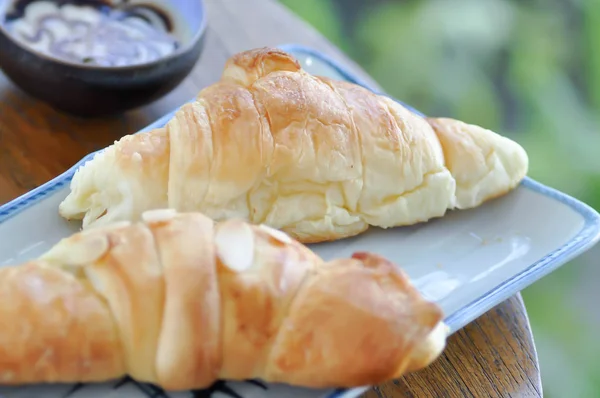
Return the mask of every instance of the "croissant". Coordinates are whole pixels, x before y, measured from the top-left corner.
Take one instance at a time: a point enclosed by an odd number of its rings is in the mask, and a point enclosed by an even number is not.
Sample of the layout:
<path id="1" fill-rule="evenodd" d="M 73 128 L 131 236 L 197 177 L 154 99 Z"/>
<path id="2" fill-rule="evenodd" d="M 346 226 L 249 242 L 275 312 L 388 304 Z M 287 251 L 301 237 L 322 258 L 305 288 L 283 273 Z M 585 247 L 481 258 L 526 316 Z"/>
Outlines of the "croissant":
<path id="1" fill-rule="evenodd" d="M 9 385 L 42 382 L 87 382 L 104 381 L 128 375 L 137 380 L 152 383 L 167 390 L 202 389 L 218 379 L 240 380 L 253 378 L 308 387 L 349 387 L 378 383 L 427 366 L 443 352 L 448 331 L 438 305 L 424 300 L 401 269 L 375 254 L 357 253 L 351 258 L 325 262 L 307 248 L 280 231 L 232 219 L 218 224 L 200 213 L 179 213 L 169 208 L 143 212 L 140 223 L 119 222 L 83 231 L 64 239 L 39 258 L 23 265 L 0 268 L 0 383 Z"/>
<path id="2" fill-rule="evenodd" d="M 304 244 L 338 239 L 359 234 L 371 226 L 386 228 L 413 224 L 442 216 L 450 209 L 465 209 L 475 207 L 516 187 L 528 171 L 527 153 L 519 144 L 483 128 L 447 118 L 422 118 L 390 99 L 353 84 L 309 75 L 290 54 L 276 49 L 261 48 L 236 54 L 227 61 L 221 80 L 201 91 L 195 101 L 182 106 L 164 128 L 124 137 L 78 169 L 72 181 L 70 193 L 60 205 L 59 214 L 68 219 L 83 219 L 83 228 L 122 220 L 138 220 L 143 211 L 156 208 L 173 208 L 179 211 L 199 211 L 218 221 L 230 218 L 239 218 L 255 224 L 265 224 L 283 231 Z"/>

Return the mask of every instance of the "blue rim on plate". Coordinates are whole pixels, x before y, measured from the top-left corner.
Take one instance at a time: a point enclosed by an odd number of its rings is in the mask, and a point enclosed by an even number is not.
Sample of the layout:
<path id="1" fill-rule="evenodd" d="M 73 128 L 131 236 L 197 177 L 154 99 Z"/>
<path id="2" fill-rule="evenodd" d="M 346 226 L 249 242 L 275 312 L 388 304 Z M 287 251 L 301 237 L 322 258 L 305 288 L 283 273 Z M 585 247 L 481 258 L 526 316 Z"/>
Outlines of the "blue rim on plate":
<path id="1" fill-rule="evenodd" d="M 527 176 L 521 184 L 521 186 L 566 205 L 583 217 L 584 221 L 583 227 L 571 240 L 485 294 L 448 316 L 445 320 L 453 332 L 460 329 L 479 315 L 548 274 L 593 246 L 600 240 L 600 215 L 594 209 L 580 201 L 566 194 L 537 182 Z M 56 178 L 0 207 L 0 223 L 14 216 L 69 183 L 77 168 L 94 156 L 95 152 L 85 157 L 71 168 Z M 387 95 L 376 90 L 326 55 L 312 48 L 294 44 L 286 44 L 278 47 L 292 53 L 302 53 L 313 57 L 328 65 L 348 81 L 362 86 L 379 94 Z M 362 387 L 351 389 L 337 389 L 329 394 L 324 398 L 350 398 L 356 396 L 370 387 Z M 140 131 L 146 131 L 153 128 L 164 126 L 173 116 L 176 111 L 172 111 Z M 417 114 L 424 116 L 424 114 L 394 98 L 390 97 Z"/>

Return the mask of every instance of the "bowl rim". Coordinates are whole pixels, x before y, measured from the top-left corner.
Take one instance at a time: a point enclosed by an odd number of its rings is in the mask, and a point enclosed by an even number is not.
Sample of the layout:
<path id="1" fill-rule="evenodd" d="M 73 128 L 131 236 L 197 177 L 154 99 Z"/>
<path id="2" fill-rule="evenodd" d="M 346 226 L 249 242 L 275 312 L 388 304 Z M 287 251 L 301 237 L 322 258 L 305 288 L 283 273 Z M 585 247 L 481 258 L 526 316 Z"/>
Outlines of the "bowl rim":
<path id="1" fill-rule="evenodd" d="M 68 67 L 84 70 L 104 72 L 113 72 L 133 71 L 158 65 L 175 59 L 193 50 L 194 48 L 203 37 L 207 29 L 207 18 L 204 0 L 193 0 L 199 3 L 201 14 L 201 19 L 199 27 L 186 45 L 179 48 L 170 54 L 148 62 L 119 66 L 102 66 L 80 63 L 51 56 L 37 50 L 28 47 L 17 41 L 10 32 L 6 29 L 4 20 L 0 19 L 0 32 L 9 41 L 23 51 L 46 61 Z M 4 19 L 6 9 L 0 12 L 0 17 Z M 15 0 L 4 0 L 7 2 L 11 2 Z"/>

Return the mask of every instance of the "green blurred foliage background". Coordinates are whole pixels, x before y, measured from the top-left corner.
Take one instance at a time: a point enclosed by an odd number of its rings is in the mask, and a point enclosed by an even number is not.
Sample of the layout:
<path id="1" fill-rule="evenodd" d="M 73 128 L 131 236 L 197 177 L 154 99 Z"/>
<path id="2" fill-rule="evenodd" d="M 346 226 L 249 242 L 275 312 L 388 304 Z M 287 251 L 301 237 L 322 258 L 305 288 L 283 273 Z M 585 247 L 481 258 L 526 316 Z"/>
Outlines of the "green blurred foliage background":
<path id="1" fill-rule="evenodd" d="M 388 93 L 410 104 L 427 114 L 454 117 L 495 130 L 520 142 L 530 154 L 530 177 L 564 191 L 600 210 L 600 0 L 279 0 L 317 29 L 372 75 Z M 595 249 L 523 291 L 539 355 L 546 397 L 600 397 L 600 345 L 595 337 L 600 336 L 600 268 L 598 262 L 600 249 Z"/>

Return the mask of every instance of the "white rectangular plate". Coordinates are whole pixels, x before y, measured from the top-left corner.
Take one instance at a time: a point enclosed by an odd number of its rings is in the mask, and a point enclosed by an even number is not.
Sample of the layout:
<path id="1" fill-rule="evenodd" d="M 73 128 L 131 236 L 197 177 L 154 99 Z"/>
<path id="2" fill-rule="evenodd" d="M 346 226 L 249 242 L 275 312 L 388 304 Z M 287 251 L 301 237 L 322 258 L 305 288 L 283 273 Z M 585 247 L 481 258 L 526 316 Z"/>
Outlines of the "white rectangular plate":
<path id="1" fill-rule="evenodd" d="M 473 210 L 452 212 L 440 219 L 412 227 L 383 230 L 373 229 L 355 238 L 311 246 L 315 251 L 326 259 L 351 255 L 355 251 L 372 251 L 385 256 L 403 267 L 426 297 L 439 303 L 447 315 L 446 321 L 454 332 L 491 308 L 593 246 L 600 238 L 600 215 L 590 207 L 562 193 L 527 178 L 514 192 Z M 67 195 L 69 182 L 77 166 L 89 159 L 89 155 L 67 172 L 42 186 L 0 207 L 0 265 L 17 264 L 39 255 L 61 239 L 77 231 L 80 225 L 66 221 L 57 214 L 58 205 Z M 328 390 L 299 389 L 284 385 L 267 385 L 257 382 L 218 382 L 212 389 L 194 392 L 166 393 L 153 387 L 126 379 L 109 383 L 81 385 L 41 385 L 18 388 L 0 388 L 0 397 L 124 397 L 287 398 L 349 398 L 358 396 L 367 388 Z M 366 85 L 322 54 L 310 49 L 293 45 L 281 46 L 294 54 L 308 72 Z M 172 117 L 170 113 L 142 131 L 163 125 Z"/>

